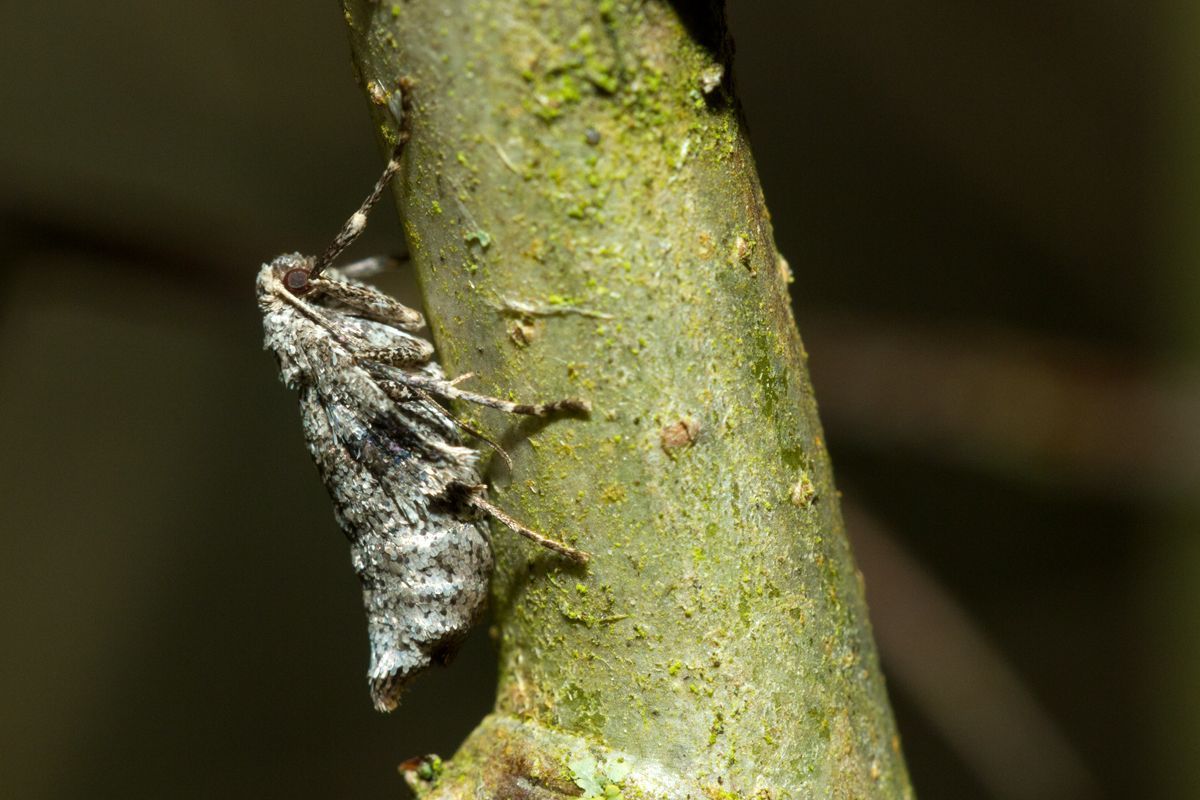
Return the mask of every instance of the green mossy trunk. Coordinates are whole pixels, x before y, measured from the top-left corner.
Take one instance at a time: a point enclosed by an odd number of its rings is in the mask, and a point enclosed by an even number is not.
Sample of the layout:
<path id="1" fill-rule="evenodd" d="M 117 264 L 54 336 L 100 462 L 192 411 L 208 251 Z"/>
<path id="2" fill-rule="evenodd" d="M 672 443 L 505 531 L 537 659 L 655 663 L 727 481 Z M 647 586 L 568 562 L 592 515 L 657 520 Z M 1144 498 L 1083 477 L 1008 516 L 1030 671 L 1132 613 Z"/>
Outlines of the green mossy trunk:
<path id="1" fill-rule="evenodd" d="M 541 532 L 566 539 L 593 554 L 585 570 L 497 529 L 494 604 L 501 670 L 496 708 L 433 781 L 409 774 L 419 794 L 440 798 L 544 798 L 594 796 L 637 798 L 899 798 L 911 795 L 866 615 L 861 582 L 851 558 L 787 290 L 790 272 L 778 253 L 727 73 L 730 55 L 720 4 L 649 0 L 346 0 L 355 59 L 385 141 L 395 141 L 394 95 L 401 77 L 413 80 L 412 141 L 396 189 L 440 356 L 449 374 L 476 373 L 475 388 L 532 401 L 579 395 L 593 402 L 591 418 L 531 422 L 460 407 L 507 448 L 515 463 L 511 473 L 493 458 L 493 501 Z"/>

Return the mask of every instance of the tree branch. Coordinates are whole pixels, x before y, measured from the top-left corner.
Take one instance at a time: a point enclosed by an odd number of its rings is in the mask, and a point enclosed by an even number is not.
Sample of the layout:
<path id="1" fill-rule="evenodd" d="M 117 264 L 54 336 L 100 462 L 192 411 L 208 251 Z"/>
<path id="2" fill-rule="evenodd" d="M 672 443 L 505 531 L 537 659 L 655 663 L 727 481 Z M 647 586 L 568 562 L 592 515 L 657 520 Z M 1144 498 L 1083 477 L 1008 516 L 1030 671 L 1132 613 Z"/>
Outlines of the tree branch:
<path id="1" fill-rule="evenodd" d="M 911 795 L 848 546 L 787 291 L 788 269 L 778 254 L 728 78 L 729 52 L 720 4 L 629 0 L 406 0 L 392 4 L 346 0 L 355 58 L 385 141 L 395 140 L 395 92 L 402 77 L 413 80 L 413 135 L 398 190 L 410 248 L 422 283 L 432 330 L 448 373 L 476 372 L 484 390 L 532 400 L 582 395 L 594 403 L 591 418 L 517 424 L 493 412 L 478 412 L 484 430 L 499 432 L 515 463 L 511 474 L 493 464 L 493 500 L 532 527 L 576 544 L 594 556 L 586 570 L 497 530 L 494 594 L 502 670 L 496 707 L 436 780 L 411 779 L 429 797 L 555 798 L 620 791 L 627 797 L 906 797 Z M 520 313 L 521 309 L 573 309 L 564 314 Z"/>

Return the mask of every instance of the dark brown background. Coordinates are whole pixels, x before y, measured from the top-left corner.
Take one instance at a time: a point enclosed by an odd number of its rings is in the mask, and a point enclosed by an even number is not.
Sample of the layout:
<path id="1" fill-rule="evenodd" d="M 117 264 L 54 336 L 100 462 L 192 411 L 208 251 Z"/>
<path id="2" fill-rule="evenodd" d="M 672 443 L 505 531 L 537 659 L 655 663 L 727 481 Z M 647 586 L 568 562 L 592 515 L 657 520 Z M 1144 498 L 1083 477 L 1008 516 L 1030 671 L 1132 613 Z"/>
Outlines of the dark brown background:
<path id="1" fill-rule="evenodd" d="M 1182 0 L 1137 4 L 1105 0 L 863 2 L 735 2 L 736 78 L 780 245 L 798 277 L 793 290 L 916 788 L 921 798 L 1183 797 L 1200 795 L 1196 738 L 1200 667 L 1196 482 L 1200 453 L 1196 204 L 1198 15 Z M 452 669 L 424 678 L 390 718 L 372 712 L 363 679 L 367 654 L 357 588 L 327 500 L 304 450 L 294 400 L 278 383 L 261 339 L 251 286 L 258 263 L 286 249 L 319 250 L 374 180 L 380 161 L 352 70 L 337 2 L 62 2 L 7 4 L 0 50 L 0 448 L 0 692 L 0 795 L 7 797 L 378 797 L 402 794 L 394 764 L 429 749 L 447 754 L 488 707 L 495 672 L 486 635 L 473 637 Z M 400 231 L 385 210 L 356 253 L 395 250 Z"/>

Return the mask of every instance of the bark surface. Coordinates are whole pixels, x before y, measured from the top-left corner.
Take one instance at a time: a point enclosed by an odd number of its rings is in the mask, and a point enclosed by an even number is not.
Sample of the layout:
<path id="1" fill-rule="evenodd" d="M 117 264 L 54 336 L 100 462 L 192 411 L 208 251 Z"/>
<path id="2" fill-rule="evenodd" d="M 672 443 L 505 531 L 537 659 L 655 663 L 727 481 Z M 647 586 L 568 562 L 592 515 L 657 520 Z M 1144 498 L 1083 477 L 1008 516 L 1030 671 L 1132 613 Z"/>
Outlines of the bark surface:
<path id="1" fill-rule="evenodd" d="M 860 579 L 850 554 L 788 294 L 789 268 L 779 256 L 729 80 L 730 54 L 720 4 L 630 0 L 345 0 L 355 58 L 384 142 L 394 142 L 399 80 L 413 80 L 412 138 L 396 188 L 435 341 L 448 374 L 477 373 L 473 388 L 529 401 L 581 395 L 593 403 L 591 418 L 528 422 L 466 407 L 458 409 L 500 440 L 515 461 L 511 472 L 493 458 L 492 500 L 532 527 L 590 551 L 592 563 L 581 569 L 502 530 L 493 531 L 497 563 L 493 595 L 501 668 L 496 707 L 444 768 L 413 770 L 408 777 L 421 796 L 443 798 L 902 798 L 911 794 L 869 627 Z"/>

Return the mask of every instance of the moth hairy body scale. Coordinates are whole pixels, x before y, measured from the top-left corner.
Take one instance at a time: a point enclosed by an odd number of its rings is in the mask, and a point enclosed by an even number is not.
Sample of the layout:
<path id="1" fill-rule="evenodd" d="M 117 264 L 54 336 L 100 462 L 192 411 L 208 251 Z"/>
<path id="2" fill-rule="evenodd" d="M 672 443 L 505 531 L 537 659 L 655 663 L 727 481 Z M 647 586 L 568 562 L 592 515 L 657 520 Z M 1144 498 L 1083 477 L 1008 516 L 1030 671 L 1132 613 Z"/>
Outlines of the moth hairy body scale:
<path id="1" fill-rule="evenodd" d="M 488 502 L 478 474 L 478 452 L 460 443 L 459 428 L 470 431 L 437 402 L 458 399 L 514 413 L 544 416 L 558 412 L 587 412 L 588 403 L 574 399 L 536 405 L 519 404 L 466 391 L 444 376 L 430 343 L 410 332 L 424 326 L 423 316 L 359 280 L 387 266 L 387 259 L 370 259 L 338 269 L 330 264 L 362 231 L 369 212 L 397 171 L 406 133 L 372 192 L 321 257 L 285 254 L 262 266 L 257 278 L 257 296 L 264 323 L 264 346 L 276 356 L 282 381 L 298 392 L 306 443 L 333 501 L 336 519 L 350 541 L 352 564 L 362 583 L 370 646 L 369 687 L 378 710 L 393 711 L 408 680 L 434 662 L 444 662 L 475 621 L 486 602 L 492 563 L 487 516 L 576 563 L 586 563 L 587 554 L 530 530 Z"/>

